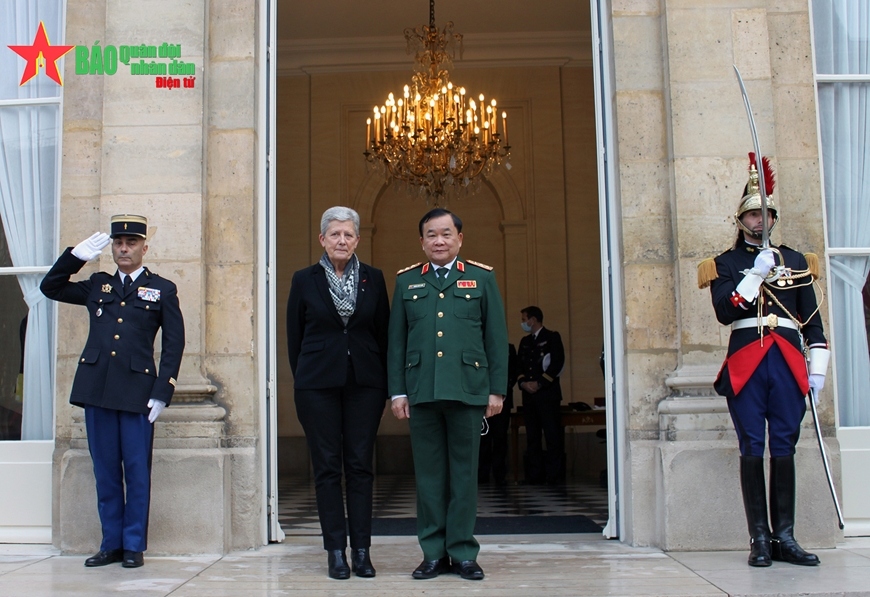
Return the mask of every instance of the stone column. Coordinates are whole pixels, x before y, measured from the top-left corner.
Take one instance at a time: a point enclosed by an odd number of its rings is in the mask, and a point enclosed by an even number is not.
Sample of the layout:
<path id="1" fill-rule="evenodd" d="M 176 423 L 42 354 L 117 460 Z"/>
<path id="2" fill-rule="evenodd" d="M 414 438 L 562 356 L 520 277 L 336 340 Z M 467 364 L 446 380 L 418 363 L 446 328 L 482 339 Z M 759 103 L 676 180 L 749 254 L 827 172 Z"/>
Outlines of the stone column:
<path id="1" fill-rule="evenodd" d="M 671 394 L 658 405 L 660 438 L 655 451 L 658 519 L 656 543 L 666 550 L 745 549 L 748 539 L 739 483 L 739 455 L 735 435 L 724 398 L 715 395 L 711 387 L 724 355 L 730 331 L 716 322 L 708 290 L 697 289 L 696 270 L 698 263 L 731 247 L 738 232 L 730 217 L 736 210 L 747 178 L 747 152 L 753 150 L 750 129 L 732 64 L 740 69 L 752 104 L 762 152 L 777 161 L 802 160 L 804 169 L 813 170 L 816 150 L 813 98 L 804 88 L 812 83 L 807 6 L 789 11 L 754 7 L 757 3 L 736 1 L 707 5 L 671 0 L 664 2 L 664 28 L 667 33 L 665 83 L 669 92 L 671 118 L 667 132 L 671 145 L 673 230 L 675 251 L 678 366 L 666 381 Z M 798 521 L 799 535 L 806 546 L 831 547 L 837 538 L 836 527 L 817 513 L 825 510 L 826 488 L 812 434 L 806 427 L 798 447 L 799 486 Z M 809 183 L 784 168 L 777 194 L 780 216 L 786 213 L 792 185 Z M 777 63 L 793 61 L 809 67 L 800 72 L 792 67 L 779 68 Z M 780 243 L 779 228 L 771 241 Z"/>
<path id="2" fill-rule="evenodd" d="M 148 217 L 148 252 L 144 262 L 151 270 L 176 283 L 185 323 L 186 347 L 174 399 L 155 425 L 149 553 L 227 552 L 231 536 L 232 500 L 230 485 L 232 457 L 224 447 L 226 410 L 214 402 L 218 389 L 206 372 L 206 244 L 204 239 L 206 203 L 203 170 L 205 152 L 204 120 L 208 1 L 196 0 L 180 4 L 166 0 L 144 3 L 71 0 L 68 6 L 67 43 L 85 45 L 99 38 L 101 46 L 156 46 L 159 55 L 143 59 L 143 64 L 162 66 L 167 71 L 154 74 L 134 74 L 135 58 L 128 65 L 119 61 L 116 73 L 75 74 L 67 60 L 67 99 L 76 102 L 66 111 L 64 135 L 77 152 L 83 152 L 94 166 L 86 169 L 81 157 L 64 161 L 62 212 L 99 214 L 83 223 L 81 215 L 62 225 L 62 236 L 81 236 L 88 227 L 107 231 L 111 214 L 136 213 Z M 55 543 L 66 552 L 93 552 L 99 547 L 100 535 L 92 470 L 84 431 L 82 410 L 59 411 L 55 462 L 58 468 L 55 515 Z M 73 353 L 84 341 L 87 320 L 79 310 L 61 311 L 60 328 L 75 320 L 70 339 L 62 342 L 61 353 Z M 73 367 L 65 354 L 58 391 L 66 399 Z M 106 272 L 116 268 L 105 253 L 99 266 Z M 194 73 L 171 71 L 182 64 L 194 65 Z M 173 52 L 163 52 L 163 43 L 173 46 Z"/>

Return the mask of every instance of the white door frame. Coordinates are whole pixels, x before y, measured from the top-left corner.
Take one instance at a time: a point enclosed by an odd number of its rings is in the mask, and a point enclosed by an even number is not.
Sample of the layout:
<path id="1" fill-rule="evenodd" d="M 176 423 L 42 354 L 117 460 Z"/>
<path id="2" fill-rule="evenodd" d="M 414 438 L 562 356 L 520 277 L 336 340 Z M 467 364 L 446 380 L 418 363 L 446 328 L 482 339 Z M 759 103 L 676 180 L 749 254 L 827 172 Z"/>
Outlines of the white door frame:
<path id="1" fill-rule="evenodd" d="M 607 456 L 609 520 L 602 534 L 610 538 L 623 538 L 624 499 L 620 488 L 624 486 L 624 475 L 620 457 L 627 452 L 624 445 L 626 380 L 624 353 L 623 298 L 621 258 L 621 214 L 618 200 L 618 181 L 614 111 L 615 99 L 609 0 L 590 0 L 591 11 L 598 164 L 602 289 L 607 417 Z M 277 349 L 273 324 L 277 323 L 275 283 L 271 278 L 275 263 L 275 172 L 271 165 L 274 158 L 276 115 L 276 35 L 277 1 L 261 0 L 259 7 L 258 58 L 261 65 L 259 73 L 258 152 L 258 313 L 259 395 L 264 397 L 264 407 L 260 409 L 260 422 L 265 438 L 262 465 L 264 492 L 262 535 L 264 542 L 281 541 L 284 537 L 278 522 L 277 501 L 277 450 L 276 359 Z"/>
<path id="2" fill-rule="evenodd" d="M 277 0 L 259 0 L 258 61 L 260 65 L 258 80 L 258 146 L 257 150 L 258 226 L 257 306 L 258 318 L 258 394 L 265 405 L 260 410 L 260 424 L 264 439 L 261 456 L 262 474 L 264 482 L 261 534 L 263 543 L 283 541 L 284 536 L 278 520 L 277 467 L 277 393 L 276 376 L 277 366 L 276 321 L 276 286 L 274 277 L 276 254 L 275 241 L 276 197 L 275 193 L 276 175 L 272 166 L 276 137 L 275 129 L 276 85 L 276 28 Z"/>
<path id="3" fill-rule="evenodd" d="M 590 0 L 594 82 L 599 205 L 605 373 L 605 387 L 607 422 L 607 455 L 609 520 L 603 531 L 605 537 L 622 539 L 624 535 L 624 472 L 621 456 L 628 453 L 625 444 L 625 412 L 624 403 L 627 393 L 623 315 L 621 216 L 618 187 L 617 148 L 615 118 L 615 87 L 612 47 L 612 26 L 609 0 Z"/>

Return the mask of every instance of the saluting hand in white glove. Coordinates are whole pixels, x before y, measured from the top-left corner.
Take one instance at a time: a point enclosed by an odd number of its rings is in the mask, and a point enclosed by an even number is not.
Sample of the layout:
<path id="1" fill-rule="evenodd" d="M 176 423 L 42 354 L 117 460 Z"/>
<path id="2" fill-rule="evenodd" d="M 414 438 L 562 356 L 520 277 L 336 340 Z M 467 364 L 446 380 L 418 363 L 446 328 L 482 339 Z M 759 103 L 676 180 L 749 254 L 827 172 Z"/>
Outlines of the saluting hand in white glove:
<path id="1" fill-rule="evenodd" d="M 91 236 L 78 244 L 71 251 L 74 256 L 83 261 L 89 261 L 99 256 L 103 249 L 112 241 L 108 234 L 100 232 L 96 232 Z"/>
<path id="2" fill-rule="evenodd" d="M 166 408 L 166 403 L 160 400 L 154 399 L 149 399 L 147 406 L 151 409 L 148 416 L 149 423 L 154 423 L 162 411 Z"/>

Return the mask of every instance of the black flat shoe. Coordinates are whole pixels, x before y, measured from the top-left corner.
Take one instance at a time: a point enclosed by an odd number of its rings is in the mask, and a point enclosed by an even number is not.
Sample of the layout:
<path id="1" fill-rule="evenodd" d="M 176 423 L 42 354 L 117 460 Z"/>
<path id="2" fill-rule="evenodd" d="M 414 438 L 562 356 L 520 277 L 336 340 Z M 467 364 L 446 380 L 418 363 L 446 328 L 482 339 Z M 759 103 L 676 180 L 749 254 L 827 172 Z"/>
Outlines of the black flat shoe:
<path id="1" fill-rule="evenodd" d="M 348 564 L 344 549 L 340 550 L 328 550 L 328 576 L 331 578 L 340 580 L 349 579 L 350 575 L 350 568 Z"/>
<path id="2" fill-rule="evenodd" d="M 452 569 L 453 572 L 460 575 L 462 579 L 471 580 L 482 580 L 485 576 L 482 569 L 475 560 L 467 560 L 460 562 L 453 562 Z"/>
<path id="3" fill-rule="evenodd" d="M 137 568 L 143 566 L 144 564 L 143 552 L 136 552 L 132 551 L 124 550 L 123 555 L 122 567 L 127 568 Z"/>
<path id="4" fill-rule="evenodd" d="M 122 561 L 123 557 L 123 550 L 117 548 L 116 550 L 100 551 L 96 554 L 86 559 L 84 565 L 87 567 L 99 567 Z"/>
<path id="5" fill-rule="evenodd" d="M 440 559 L 434 560 L 425 560 L 413 571 L 412 576 L 415 579 L 429 579 L 437 577 L 440 573 L 445 573 L 450 571 L 450 561 L 448 556 L 445 556 Z"/>
<path id="6" fill-rule="evenodd" d="M 356 549 L 352 549 L 351 562 L 351 569 L 358 577 L 371 578 L 376 576 L 376 571 L 374 568 L 370 558 L 370 548 L 358 548 Z"/>

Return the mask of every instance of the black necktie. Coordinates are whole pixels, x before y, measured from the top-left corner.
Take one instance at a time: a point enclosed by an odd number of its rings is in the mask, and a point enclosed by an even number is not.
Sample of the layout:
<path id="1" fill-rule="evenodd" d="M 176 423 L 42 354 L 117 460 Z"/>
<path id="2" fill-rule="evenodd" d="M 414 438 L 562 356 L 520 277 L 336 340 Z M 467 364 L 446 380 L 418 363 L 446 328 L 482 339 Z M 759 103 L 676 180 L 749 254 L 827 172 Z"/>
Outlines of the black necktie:
<path id="1" fill-rule="evenodd" d="M 132 280 L 131 276 L 127 275 L 125 278 L 123 286 L 123 292 L 125 296 L 129 291 L 132 285 Z"/>

